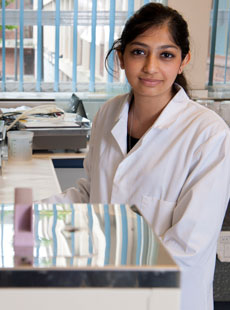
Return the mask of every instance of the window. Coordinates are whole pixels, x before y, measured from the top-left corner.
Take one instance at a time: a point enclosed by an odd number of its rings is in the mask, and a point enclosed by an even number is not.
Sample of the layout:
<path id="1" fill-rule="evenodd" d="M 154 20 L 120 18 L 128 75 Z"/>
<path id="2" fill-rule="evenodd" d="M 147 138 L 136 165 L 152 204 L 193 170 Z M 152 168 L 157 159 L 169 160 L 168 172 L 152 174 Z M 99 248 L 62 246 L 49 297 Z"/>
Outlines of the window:
<path id="1" fill-rule="evenodd" d="M 3 1 L 0 17 L 2 27 L 1 36 L 0 71 L 1 87 L 2 91 L 36 91 L 40 92 L 51 91 L 92 91 L 105 90 L 109 88 L 123 87 L 125 80 L 123 73 L 119 71 L 115 78 L 107 74 L 104 65 L 105 55 L 112 43 L 120 34 L 127 17 L 150 0 L 93 0 L 89 1 L 81 0 L 11 0 Z M 167 1 L 155 1 L 164 3 Z"/>
<path id="2" fill-rule="evenodd" d="M 208 71 L 209 73 L 208 82 L 208 86 L 229 84 L 230 80 L 230 45 L 229 47 L 230 39 L 230 0 L 213 0 L 213 8 L 211 13 L 210 24 L 211 41 L 210 44 L 210 52 L 208 64 L 209 66 Z"/>

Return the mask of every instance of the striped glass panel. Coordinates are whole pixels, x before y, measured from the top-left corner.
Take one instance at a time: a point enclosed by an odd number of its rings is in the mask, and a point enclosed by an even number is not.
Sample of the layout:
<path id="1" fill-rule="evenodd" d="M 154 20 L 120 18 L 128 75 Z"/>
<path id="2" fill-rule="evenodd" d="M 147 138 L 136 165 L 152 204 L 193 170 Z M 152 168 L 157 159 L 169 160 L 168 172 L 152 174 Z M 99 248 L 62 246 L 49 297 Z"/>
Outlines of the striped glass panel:
<path id="1" fill-rule="evenodd" d="M 20 0 L 20 42 L 19 59 L 19 64 L 20 68 L 19 77 L 19 91 L 23 91 L 23 87 L 24 69 L 24 1 L 22 0 Z"/>
<path id="2" fill-rule="evenodd" d="M 36 89 L 37 91 L 41 91 L 42 70 L 42 1 L 38 1 L 37 21 L 37 76 Z"/>
<path id="3" fill-rule="evenodd" d="M 55 27 L 55 76 L 54 87 L 54 91 L 58 91 L 59 89 L 59 52 L 60 34 L 60 0 L 56 0 L 56 10 Z"/>
<path id="4" fill-rule="evenodd" d="M 110 11 L 109 28 L 109 50 L 112 46 L 114 41 L 115 21 L 115 9 L 116 11 L 115 4 L 115 0 L 110 0 Z M 112 71 L 114 67 L 114 55 L 113 51 L 111 57 L 110 55 L 109 64 L 109 69 L 110 67 Z M 108 76 L 108 83 L 112 83 L 113 81 L 113 76 L 114 75 L 110 74 Z"/>
<path id="5" fill-rule="evenodd" d="M 5 64 L 6 60 L 5 53 L 5 0 L 2 0 L 2 91 L 5 91 Z"/>
<path id="6" fill-rule="evenodd" d="M 91 36 L 90 55 L 90 78 L 89 87 L 89 91 L 93 92 L 95 89 L 95 59 L 96 49 L 95 51 L 96 45 L 96 28 L 97 10 L 97 0 L 94 0 L 92 6 L 92 13 L 91 32 Z"/>
<path id="7" fill-rule="evenodd" d="M 107 91 L 115 87 L 123 87 L 126 80 L 115 63 L 113 54 L 109 60 L 109 67 L 118 71 L 116 76 L 108 75 L 104 67 L 104 60 L 108 50 L 120 35 L 126 21 L 129 16 L 142 5 L 148 3 L 150 0 L 112 0 L 108 1 L 98 0 L 58 0 L 29 2 L 21 0 L 11 4 L 6 8 L 3 0 L 0 18 L 0 22 L 2 26 L 2 79 L 1 84 L 2 91 L 18 91 L 22 92 L 33 91 L 42 92 L 49 91 L 91 91 Z M 12 34 L 5 36 L 5 25 L 13 25 L 14 42 Z M 6 54 L 6 47 L 13 51 Z M 14 58 L 8 58 L 14 52 Z M 14 72 L 12 72 L 12 63 L 14 63 Z M 19 81 L 17 71 L 19 68 Z M 168 1 L 159 1 L 165 3 Z M 19 36 L 16 35 L 19 30 Z"/>
<path id="8" fill-rule="evenodd" d="M 78 49 L 77 40 L 77 33 L 78 15 L 78 0 L 74 0 L 74 16 L 73 33 L 73 63 L 72 80 L 72 91 L 77 91 L 76 82 L 77 84 L 77 47 Z"/>

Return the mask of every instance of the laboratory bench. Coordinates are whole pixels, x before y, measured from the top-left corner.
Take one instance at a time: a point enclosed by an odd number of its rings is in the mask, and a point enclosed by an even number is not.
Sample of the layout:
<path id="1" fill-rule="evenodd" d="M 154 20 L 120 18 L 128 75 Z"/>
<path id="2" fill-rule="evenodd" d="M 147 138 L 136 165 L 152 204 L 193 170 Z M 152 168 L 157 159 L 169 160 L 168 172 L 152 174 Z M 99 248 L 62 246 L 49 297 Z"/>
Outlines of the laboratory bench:
<path id="1" fill-rule="evenodd" d="M 3 163 L 0 188 L 0 292 L 1 306 L 8 309 L 18 308 L 23 310 L 60 309 L 67 307 L 85 309 L 131 309 L 135 310 L 144 309 L 179 310 L 180 290 L 180 270 L 162 244 L 142 217 L 136 212 L 135 208 L 127 205 L 77 204 L 33 204 L 33 233 L 34 237 L 33 256 L 29 261 L 27 257 L 18 257 L 14 245 L 14 187 L 28 187 L 33 189 L 33 199 L 37 201 L 61 191 L 60 184 L 55 172 L 55 166 L 61 168 L 82 166 L 84 154 L 44 154 L 34 153 L 31 161 L 19 163 L 7 160 Z"/>
<path id="2" fill-rule="evenodd" d="M 32 188 L 34 200 L 37 201 L 49 197 L 62 191 L 55 169 L 56 168 L 80 168 L 83 164 L 85 153 L 61 152 L 34 152 L 31 161 L 21 161 L 21 162 L 6 160 L 2 160 L 1 174 L 0 179 L 0 201 L 3 203 L 12 203 L 14 196 L 14 187 L 27 187 Z"/>
<path id="3" fill-rule="evenodd" d="M 141 298 L 141 292 L 148 300 L 151 288 L 147 285 L 153 286 L 157 283 L 156 279 L 163 281 L 177 290 L 179 285 L 179 275 L 176 265 L 173 266 L 174 271 L 155 273 L 162 276 L 153 280 L 154 274 L 152 266 L 144 267 L 145 271 L 138 266 L 130 265 L 128 269 L 133 274 L 129 274 L 127 269 L 121 262 L 117 265 L 113 265 L 114 271 L 106 266 L 100 266 L 100 270 L 95 269 L 85 263 L 82 265 L 82 260 L 78 261 L 78 266 L 74 266 L 75 257 L 60 258 L 64 265 L 59 267 L 59 258 L 50 256 L 50 262 L 46 262 L 49 272 L 45 271 L 43 263 L 37 259 L 37 265 L 35 269 L 24 269 L 6 268 L 8 275 L 0 272 L 0 282 L 3 283 L 1 279 L 8 279 L 5 285 L 10 287 L 9 283 L 13 283 L 11 290 L 18 294 L 15 287 L 19 288 L 22 283 L 26 283 L 22 293 L 30 287 L 40 288 L 34 293 L 39 295 L 42 292 L 41 287 L 49 288 L 50 296 L 57 297 L 58 302 L 61 306 L 60 295 L 65 299 L 65 290 L 56 296 L 56 288 L 60 291 L 67 287 L 70 295 L 74 294 L 76 289 L 84 288 L 78 299 L 86 293 L 86 287 L 94 296 L 104 296 L 104 290 L 110 290 L 111 296 L 122 296 L 123 292 L 122 288 L 129 292 L 131 299 L 136 300 L 135 297 Z M 2 218 L 7 209 L 4 209 L 4 204 L 9 204 L 7 208 L 12 208 L 11 204 L 13 200 L 15 187 L 29 187 L 33 189 L 33 198 L 37 201 L 62 191 L 68 186 L 62 184 L 61 179 L 66 174 L 66 178 L 69 182 L 69 174 L 73 173 L 71 182 L 74 187 L 73 183 L 77 177 L 77 171 L 83 170 L 83 161 L 87 150 L 83 150 L 79 153 L 65 152 L 34 152 L 32 161 L 19 163 L 8 161 L 3 161 L 2 174 L 0 177 L 0 196 L 2 205 L 0 222 L 2 222 Z M 214 283 L 214 290 L 215 310 L 222 310 L 229 309 L 230 305 L 230 262 L 221 262 L 217 256 Z M 221 231 L 230 231 L 230 205 L 229 205 Z M 36 245 L 36 251 L 47 253 L 53 249 L 53 244 L 45 249 L 45 245 L 40 246 Z M 105 226 L 98 231 L 105 243 Z M 114 207 L 112 213 L 108 215 L 110 219 L 110 224 L 115 222 Z M 92 205 L 92 209 L 102 210 L 105 218 L 105 206 L 98 207 Z M 110 238 L 113 240 L 117 238 L 114 228 L 110 228 L 114 235 Z M 116 257 L 115 253 L 115 249 L 110 249 L 111 257 Z M 0 291 L 7 293 L 3 284 L 0 284 L 2 288 Z M 101 217 L 101 211 L 96 211 L 95 215 Z M 50 220 L 49 230 L 53 230 L 52 224 L 52 220 Z M 85 258 L 85 262 L 94 261 L 94 259 Z M 41 215 L 45 212 L 40 205 L 40 213 Z M 54 209 L 50 214 L 51 218 L 54 217 Z M 53 243 L 56 238 L 50 238 L 50 242 Z M 153 240 L 158 241 L 153 234 L 152 236 Z M 101 224 L 103 221 L 101 219 L 96 221 Z M 101 254 L 105 255 L 105 247 Z M 55 259 L 57 265 L 52 265 Z M 142 288 L 140 293 L 136 288 Z M 133 303 L 139 305 L 138 300 Z M 71 245 L 67 248 L 71 251 Z M 37 222 L 41 221 L 40 216 Z M 148 241 L 150 239 L 148 231 Z M 68 210 L 70 214 L 73 211 Z M 122 298 L 125 300 L 125 294 Z M 126 228 L 130 228 L 129 224 Z M 48 226 L 44 229 L 48 230 Z M 135 270 L 138 267 L 139 271 Z"/>
<path id="4" fill-rule="evenodd" d="M 230 309 L 230 250 L 229 252 L 230 246 L 230 202 L 229 202 L 225 217 L 223 223 L 221 232 L 225 232 L 227 233 L 227 237 L 225 247 L 226 261 L 221 261 L 219 257 L 217 255 L 215 272 L 214 279 L 214 294 L 215 306 L 215 310 L 225 310 Z"/>
<path id="5" fill-rule="evenodd" d="M 214 281 L 214 290 L 215 310 L 223 310 L 230 309 L 230 250 L 229 253 L 229 262 L 221 262 L 217 255 Z M 62 189 L 65 190 L 68 186 L 64 183 L 74 186 L 75 176 L 76 174 L 80 177 L 84 176 L 83 165 L 83 160 L 85 155 L 83 152 L 83 156 L 79 153 L 77 158 L 71 157 L 63 159 L 63 158 L 57 156 L 53 157 L 53 163 L 60 182 L 63 178 L 64 182 L 61 182 Z M 222 231 L 230 231 L 230 202 L 229 204 L 223 224 Z M 229 241 L 230 243 L 230 236 Z"/>

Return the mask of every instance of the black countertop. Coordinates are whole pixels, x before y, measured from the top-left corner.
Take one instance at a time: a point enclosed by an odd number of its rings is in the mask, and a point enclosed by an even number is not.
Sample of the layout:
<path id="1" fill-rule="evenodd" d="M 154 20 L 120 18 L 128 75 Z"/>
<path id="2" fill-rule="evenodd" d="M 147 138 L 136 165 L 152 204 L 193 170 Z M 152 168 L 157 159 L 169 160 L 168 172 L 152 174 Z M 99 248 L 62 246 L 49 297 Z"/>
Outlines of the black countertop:
<path id="1" fill-rule="evenodd" d="M 161 243 L 141 216 L 136 213 L 127 205 L 80 204 L 74 205 L 33 205 L 34 241 L 31 264 L 27 262 L 26 257 L 17 257 L 13 244 L 14 230 L 14 206 L 9 204 L 1 204 L 0 209 L 0 287 L 124 287 L 128 288 L 167 287 L 179 287 L 180 281 L 179 269 Z"/>
<path id="2" fill-rule="evenodd" d="M 221 262 L 217 256 L 216 263 L 214 281 L 214 300 L 217 301 L 226 302 L 230 302 L 230 263 L 228 262 Z M 222 231 L 230 231 L 230 201 L 228 205 L 228 206 L 223 223 L 222 227 Z"/>

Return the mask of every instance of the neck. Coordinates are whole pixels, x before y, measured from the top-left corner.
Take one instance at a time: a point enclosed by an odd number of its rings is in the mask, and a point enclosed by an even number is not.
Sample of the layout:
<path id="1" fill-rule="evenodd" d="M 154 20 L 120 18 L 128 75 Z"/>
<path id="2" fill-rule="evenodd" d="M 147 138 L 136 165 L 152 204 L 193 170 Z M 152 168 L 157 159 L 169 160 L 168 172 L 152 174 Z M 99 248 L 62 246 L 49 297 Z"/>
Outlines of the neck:
<path id="1" fill-rule="evenodd" d="M 146 131 L 150 128 L 157 119 L 165 107 L 174 95 L 171 94 L 164 98 L 160 97 L 161 98 L 153 97 L 155 98 L 149 97 L 139 96 L 138 94 L 134 94 L 133 99 L 130 105 L 128 123 L 128 131 L 131 136 L 135 138 L 141 138 Z"/>
<path id="2" fill-rule="evenodd" d="M 159 114 L 165 107 L 168 104 L 175 94 L 171 89 L 170 91 L 169 91 L 163 95 L 161 94 L 157 96 L 152 96 L 152 97 L 140 95 L 136 93 L 133 94 L 134 102 L 133 106 L 135 106 L 135 109 L 138 113 L 139 117 L 148 118 L 151 116 L 154 118 L 154 115 L 159 115 Z"/>

